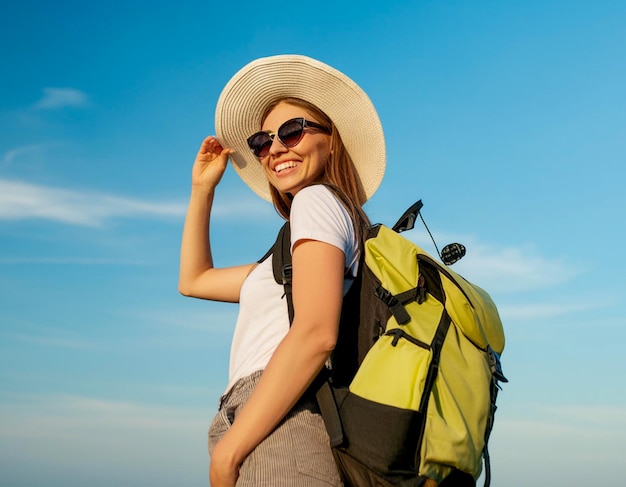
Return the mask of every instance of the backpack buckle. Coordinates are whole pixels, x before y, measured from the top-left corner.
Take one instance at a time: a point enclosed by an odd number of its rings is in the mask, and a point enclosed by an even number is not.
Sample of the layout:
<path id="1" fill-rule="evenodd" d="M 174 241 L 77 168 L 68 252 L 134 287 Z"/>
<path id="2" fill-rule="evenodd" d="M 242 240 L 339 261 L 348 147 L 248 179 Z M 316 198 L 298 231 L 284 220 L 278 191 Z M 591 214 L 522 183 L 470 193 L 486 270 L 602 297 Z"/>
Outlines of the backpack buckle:
<path id="1" fill-rule="evenodd" d="M 287 264 L 282 266 L 282 284 L 285 285 L 291 284 L 292 280 L 292 266 L 291 264 Z"/>
<path id="2" fill-rule="evenodd" d="M 389 291 L 381 286 L 378 286 L 375 291 L 375 295 L 389 308 L 393 316 L 395 317 L 398 324 L 402 325 L 407 323 L 412 319 L 402 304 L 398 299 L 398 298 Z"/>
<path id="3" fill-rule="evenodd" d="M 501 362 L 498 354 L 488 345 L 487 348 L 487 356 L 488 354 L 490 368 L 494 378 L 498 381 L 506 383 L 508 380 L 504 375 L 502 369 Z"/>

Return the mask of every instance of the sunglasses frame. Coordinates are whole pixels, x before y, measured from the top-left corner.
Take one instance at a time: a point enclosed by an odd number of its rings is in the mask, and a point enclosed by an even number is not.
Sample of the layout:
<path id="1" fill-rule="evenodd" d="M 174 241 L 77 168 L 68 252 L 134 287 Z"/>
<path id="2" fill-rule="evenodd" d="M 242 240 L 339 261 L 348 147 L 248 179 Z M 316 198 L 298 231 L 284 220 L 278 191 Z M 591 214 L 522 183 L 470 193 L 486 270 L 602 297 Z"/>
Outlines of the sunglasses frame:
<path id="1" fill-rule="evenodd" d="M 327 134 L 331 133 L 330 129 L 318 123 L 310 121 L 302 117 L 296 117 L 283 122 L 279 127 L 276 132 L 270 131 L 260 131 L 253 134 L 246 139 L 249 147 L 257 158 L 261 159 L 267 156 L 275 137 L 277 137 L 281 144 L 286 148 L 291 148 L 296 146 L 302 139 L 304 135 L 304 130 L 309 127 L 317 129 Z M 298 121 L 301 127 L 300 133 L 296 141 L 288 144 L 281 137 L 280 132 L 285 126 Z M 261 136 L 268 136 L 268 138 L 261 144 L 256 147 L 253 146 L 254 139 Z M 266 148 L 268 152 L 264 152 Z"/>

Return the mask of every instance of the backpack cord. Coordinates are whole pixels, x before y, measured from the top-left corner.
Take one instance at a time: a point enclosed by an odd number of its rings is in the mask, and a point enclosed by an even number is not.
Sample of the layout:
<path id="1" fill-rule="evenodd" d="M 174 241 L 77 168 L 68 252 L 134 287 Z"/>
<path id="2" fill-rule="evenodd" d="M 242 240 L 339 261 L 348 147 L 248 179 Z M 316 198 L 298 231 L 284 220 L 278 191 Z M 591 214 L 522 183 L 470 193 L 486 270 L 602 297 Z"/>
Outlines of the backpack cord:
<path id="1" fill-rule="evenodd" d="M 420 211 L 418 214 L 424 225 L 431 239 L 439 257 L 441 257 L 441 254 L 438 248 L 434 238 L 425 221 Z"/>
<path id="2" fill-rule="evenodd" d="M 492 378 L 490 388 L 490 406 L 485 433 L 485 440 L 483 452 L 483 456 L 485 465 L 485 487 L 489 487 L 491 479 L 491 473 L 490 456 L 488 450 L 488 443 L 495 421 L 495 414 L 497 409 L 496 402 L 498 393 L 501 388 L 498 382 L 509 382 L 503 373 L 498 354 L 488 345 L 486 350 L 488 355 L 490 366 L 492 373 Z"/>
<path id="3" fill-rule="evenodd" d="M 492 429 L 493 429 L 495 417 L 495 413 L 497 409 L 496 402 L 497 397 L 500 387 L 498 383 L 498 378 L 492 376 L 492 380 L 490 388 L 490 407 L 485 434 L 485 442 L 483 451 L 483 455 L 485 467 L 485 478 L 484 487 L 489 487 L 491 479 L 491 468 L 490 457 L 488 449 L 488 443 Z"/>

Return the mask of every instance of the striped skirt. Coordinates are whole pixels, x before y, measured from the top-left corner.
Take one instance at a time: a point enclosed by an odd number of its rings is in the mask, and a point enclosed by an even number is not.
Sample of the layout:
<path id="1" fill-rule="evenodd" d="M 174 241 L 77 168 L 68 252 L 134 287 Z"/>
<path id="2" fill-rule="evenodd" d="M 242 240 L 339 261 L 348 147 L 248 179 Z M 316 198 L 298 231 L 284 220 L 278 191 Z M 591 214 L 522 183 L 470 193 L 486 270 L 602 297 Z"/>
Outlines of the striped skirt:
<path id="1" fill-rule="evenodd" d="M 288 414 L 272 433 L 255 448 L 241 465 L 237 487 L 341 487 L 342 483 L 330 449 L 329 440 L 322 418 L 315 402 L 301 400 Z M 209 429 L 209 454 L 228 430 L 250 396 L 262 373 L 260 371 L 238 381 L 225 396 L 220 399 L 220 408 Z"/>

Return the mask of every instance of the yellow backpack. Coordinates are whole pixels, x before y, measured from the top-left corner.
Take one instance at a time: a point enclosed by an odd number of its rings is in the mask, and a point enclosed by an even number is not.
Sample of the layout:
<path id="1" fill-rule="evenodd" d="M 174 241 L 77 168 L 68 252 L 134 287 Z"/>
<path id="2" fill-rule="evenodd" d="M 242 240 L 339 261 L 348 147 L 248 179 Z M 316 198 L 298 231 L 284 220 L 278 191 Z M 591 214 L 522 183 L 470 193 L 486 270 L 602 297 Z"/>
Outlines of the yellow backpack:
<path id="1" fill-rule="evenodd" d="M 491 482 L 487 443 L 493 424 L 499 381 L 506 382 L 498 359 L 505 345 L 503 327 L 494 303 L 484 290 L 468 282 L 398 232 L 412 228 L 423 204 L 419 201 L 409 209 L 392 229 L 382 225 L 373 226 L 365 243 L 361 271 L 344 299 L 338 342 L 332 357 L 332 365 L 316 393 L 319 406 L 327 428 L 336 461 L 346 486 L 362 487 L 396 485 L 418 487 L 431 478 L 441 486 L 473 486 L 481 473 L 483 457 L 485 461 L 485 486 Z M 276 280 L 284 285 L 290 309 L 290 278 L 289 229 L 286 223 L 273 248 L 273 267 Z"/>

